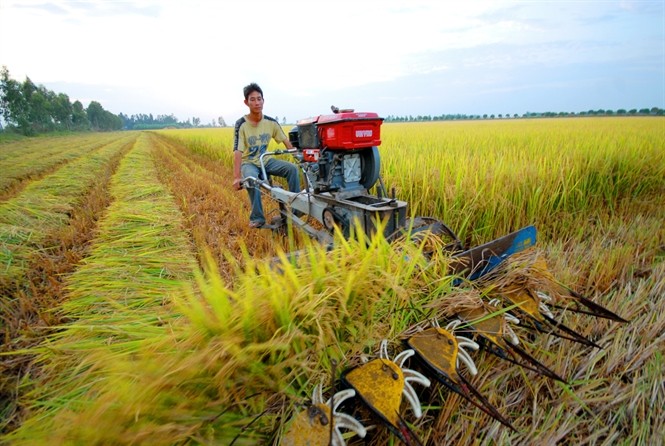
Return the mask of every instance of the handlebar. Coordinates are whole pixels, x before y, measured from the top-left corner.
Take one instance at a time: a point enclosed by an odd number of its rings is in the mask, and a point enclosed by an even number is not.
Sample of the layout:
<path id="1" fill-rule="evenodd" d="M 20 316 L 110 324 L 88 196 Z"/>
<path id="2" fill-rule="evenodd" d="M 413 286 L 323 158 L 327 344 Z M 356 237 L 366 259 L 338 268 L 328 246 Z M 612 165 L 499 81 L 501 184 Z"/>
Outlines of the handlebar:
<path id="1" fill-rule="evenodd" d="M 271 152 L 264 152 L 264 153 L 260 155 L 259 160 L 260 165 L 262 174 L 264 179 L 268 178 L 265 168 L 265 164 L 264 163 L 263 158 L 268 155 L 276 155 L 289 154 L 293 154 L 298 152 L 298 149 L 292 148 L 294 149 L 278 150 Z"/>

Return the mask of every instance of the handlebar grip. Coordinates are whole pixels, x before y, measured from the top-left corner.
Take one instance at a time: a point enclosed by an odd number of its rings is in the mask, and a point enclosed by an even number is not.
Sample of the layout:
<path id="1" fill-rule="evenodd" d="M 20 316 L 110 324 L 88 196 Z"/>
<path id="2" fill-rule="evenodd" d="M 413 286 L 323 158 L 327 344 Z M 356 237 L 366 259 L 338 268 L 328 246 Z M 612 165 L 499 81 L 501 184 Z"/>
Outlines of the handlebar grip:
<path id="1" fill-rule="evenodd" d="M 272 153 L 276 155 L 287 154 L 295 153 L 298 152 L 298 149 L 294 149 L 277 150 L 273 152 Z"/>

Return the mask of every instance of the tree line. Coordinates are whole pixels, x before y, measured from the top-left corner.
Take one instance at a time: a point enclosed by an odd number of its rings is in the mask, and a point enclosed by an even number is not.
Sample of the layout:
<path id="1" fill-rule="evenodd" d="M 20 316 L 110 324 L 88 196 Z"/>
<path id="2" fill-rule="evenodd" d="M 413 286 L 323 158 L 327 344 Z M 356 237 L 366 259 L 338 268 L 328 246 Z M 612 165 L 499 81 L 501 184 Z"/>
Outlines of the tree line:
<path id="1" fill-rule="evenodd" d="M 144 130 L 170 128 L 214 127 L 220 126 L 225 128 L 226 124 L 222 116 L 212 121 L 208 124 L 201 124 L 201 118 L 195 117 L 180 122 L 173 114 L 152 116 L 154 114 L 135 114 L 130 116 L 120 113 L 119 116 L 123 123 L 123 129 L 132 130 Z"/>
<path id="2" fill-rule="evenodd" d="M 83 131 L 87 130 L 100 131 L 118 130 L 122 128 L 122 120 L 116 115 L 104 109 L 99 102 L 93 101 L 85 109 L 81 102 L 77 100 L 72 103 L 67 94 L 54 92 L 41 85 L 35 85 L 28 77 L 22 82 L 11 79 L 7 67 L 3 66 L 0 72 L 0 113 L 7 127 L 18 131 L 26 136 L 55 131 Z"/>
<path id="3" fill-rule="evenodd" d="M 391 114 L 383 120 L 386 122 L 411 122 L 434 121 L 457 120 L 507 119 L 528 118 L 563 117 L 590 116 L 665 116 L 665 110 L 658 107 L 636 109 L 636 108 L 628 110 L 625 109 L 611 110 L 600 109 L 577 112 L 527 112 L 521 115 L 508 113 L 504 114 L 470 114 L 472 115 L 462 114 L 422 115 L 395 116 Z"/>
<path id="4" fill-rule="evenodd" d="M 54 92 L 41 85 L 35 85 L 28 76 L 22 83 L 11 78 L 7 67 L 3 65 L 0 75 L 0 114 L 7 129 L 15 130 L 27 136 L 54 131 L 96 131 L 139 130 L 169 128 L 211 127 L 226 126 L 224 119 L 220 117 L 208 124 L 201 124 L 201 119 L 196 117 L 181 122 L 172 114 L 155 116 L 147 114 L 126 115 L 122 113 L 116 115 L 104 109 L 99 102 L 93 101 L 86 107 L 78 100 L 71 102 L 67 94 Z"/>

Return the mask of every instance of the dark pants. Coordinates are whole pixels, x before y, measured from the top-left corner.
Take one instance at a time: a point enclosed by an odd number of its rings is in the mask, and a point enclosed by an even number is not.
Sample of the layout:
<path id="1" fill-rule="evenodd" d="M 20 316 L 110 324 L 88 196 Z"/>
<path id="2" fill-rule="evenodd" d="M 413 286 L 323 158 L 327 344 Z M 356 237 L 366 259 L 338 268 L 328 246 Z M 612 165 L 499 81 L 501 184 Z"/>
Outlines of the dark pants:
<path id="1" fill-rule="evenodd" d="M 274 158 L 270 158 L 265 164 L 266 173 L 270 176 L 276 176 L 286 178 L 288 183 L 289 190 L 292 192 L 300 192 L 300 187 L 299 168 L 292 163 Z M 250 221 L 265 224 L 265 219 L 262 204 L 260 191 L 258 187 L 251 187 L 247 189 L 251 205 Z M 245 163 L 241 165 L 241 173 L 243 178 L 249 176 L 262 179 L 261 169 L 256 165 L 249 163 Z"/>

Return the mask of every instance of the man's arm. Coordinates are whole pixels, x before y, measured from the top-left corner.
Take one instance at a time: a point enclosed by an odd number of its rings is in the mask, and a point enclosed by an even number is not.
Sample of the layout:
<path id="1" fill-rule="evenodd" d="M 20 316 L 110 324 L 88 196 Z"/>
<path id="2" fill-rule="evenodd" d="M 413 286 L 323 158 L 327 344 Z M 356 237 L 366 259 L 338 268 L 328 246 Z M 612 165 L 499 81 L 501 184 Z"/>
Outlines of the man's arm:
<path id="1" fill-rule="evenodd" d="M 240 134 L 240 128 L 245 121 L 244 118 L 240 118 L 235 124 L 234 135 L 234 143 L 233 152 L 234 156 L 233 163 L 233 186 L 236 191 L 242 189 L 242 176 L 241 172 L 242 158 L 244 147 L 245 147 L 244 136 Z"/>
<path id="2" fill-rule="evenodd" d="M 234 162 L 233 171 L 234 177 L 233 186 L 237 191 L 243 188 L 241 183 L 242 179 L 241 175 L 242 153 L 240 150 L 234 150 Z"/>

